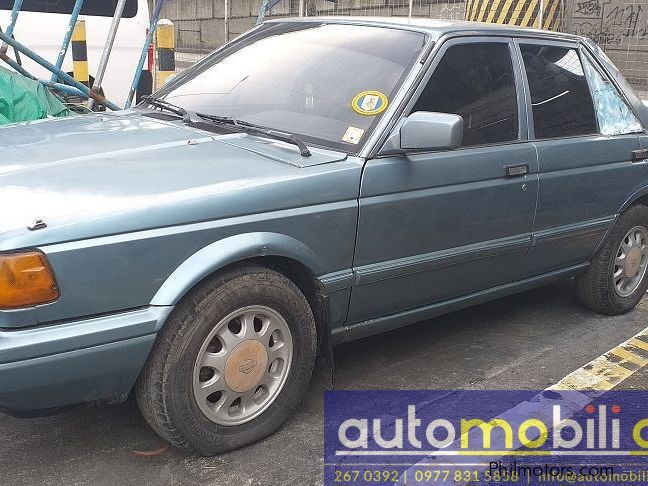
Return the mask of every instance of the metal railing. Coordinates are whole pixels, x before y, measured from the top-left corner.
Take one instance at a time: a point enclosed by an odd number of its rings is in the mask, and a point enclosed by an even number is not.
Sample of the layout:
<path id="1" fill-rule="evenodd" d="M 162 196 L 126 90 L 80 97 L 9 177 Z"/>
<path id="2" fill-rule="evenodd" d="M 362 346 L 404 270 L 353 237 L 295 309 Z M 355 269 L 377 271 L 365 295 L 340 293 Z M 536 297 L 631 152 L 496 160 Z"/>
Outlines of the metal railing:
<path id="1" fill-rule="evenodd" d="M 62 45 L 55 64 L 43 58 L 30 48 L 15 40 L 13 36 L 13 32 L 21 11 L 23 0 L 14 0 L 9 23 L 5 32 L 0 31 L 0 59 L 21 74 L 32 79 L 36 79 L 20 63 L 18 59 L 14 60 L 8 55 L 8 46 L 13 47 L 16 57 L 20 54 L 24 55 L 52 73 L 51 78 L 47 80 L 37 79 L 42 84 L 56 91 L 89 99 L 91 104 L 95 102 L 112 110 L 121 109 L 100 94 L 98 89 L 92 89 L 72 77 L 60 68 L 67 52 L 78 17 L 85 0 L 76 0 L 71 14 L 66 32 L 62 41 Z M 106 43 L 106 49 L 102 58 L 102 63 L 107 63 L 108 56 L 116 33 L 116 26 L 110 33 Z M 113 23 L 119 24 L 125 0 L 119 0 L 122 9 L 116 12 Z"/>
<path id="2" fill-rule="evenodd" d="M 0 31 L 0 59 L 21 74 L 37 81 L 51 89 L 62 93 L 88 99 L 88 106 L 91 110 L 95 103 L 106 107 L 112 110 L 118 110 L 122 108 L 107 100 L 101 93 L 101 85 L 109 60 L 127 0 L 117 0 L 112 20 L 104 46 L 93 87 L 87 85 L 64 72 L 61 68 L 78 22 L 78 18 L 83 8 L 84 0 L 75 0 L 66 31 L 55 63 L 50 62 L 28 47 L 13 38 L 13 32 L 21 11 L 23 0 L 14 0 L 9 23 L 5 32 Z M 155 32 L 162 8 L 167 0 L 158 0 L 150 17 L 150 25 L 143 43 L 139 60 L 125 107 L 130 107 L 138 87 L 143 68 L 147 58 L 150 44 Z M 19 54 L 24 55 L 53 74 L 49 80 L 38 79 L 28 72 L 20 63 L 18 59 Z M 8 47 L 13 47 L 17 59 L 12 59 L 8 53 Z M 83 32 L 81 42 L 85 43 L 85 29 L 81 29 Z M 87 65 L 84 70 L 87 77 Z M 87 63 L 86 57 L 82 62 Z"/>

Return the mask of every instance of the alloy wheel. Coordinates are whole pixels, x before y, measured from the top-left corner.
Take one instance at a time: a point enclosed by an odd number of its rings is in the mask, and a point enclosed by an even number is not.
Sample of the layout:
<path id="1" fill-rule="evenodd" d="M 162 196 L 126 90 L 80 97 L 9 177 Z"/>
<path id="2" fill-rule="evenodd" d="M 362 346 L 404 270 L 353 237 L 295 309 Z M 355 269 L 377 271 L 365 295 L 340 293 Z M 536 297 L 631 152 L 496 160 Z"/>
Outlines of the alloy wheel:
<path id="1" fill-rule="evenodd" d="M 200 409 L 208 419 L 220 425 L 233 426 L 250 421 L 265 411 L 277 397 L 285 383 L 290 369 L 293 352 L 292 336 L 288 324 L 280 314 L 266 306 L 249 306 L 233 312 L 217 323 L 204 342 L 197 356 L 193 373 L 193 386 L 194 396 Z"/>

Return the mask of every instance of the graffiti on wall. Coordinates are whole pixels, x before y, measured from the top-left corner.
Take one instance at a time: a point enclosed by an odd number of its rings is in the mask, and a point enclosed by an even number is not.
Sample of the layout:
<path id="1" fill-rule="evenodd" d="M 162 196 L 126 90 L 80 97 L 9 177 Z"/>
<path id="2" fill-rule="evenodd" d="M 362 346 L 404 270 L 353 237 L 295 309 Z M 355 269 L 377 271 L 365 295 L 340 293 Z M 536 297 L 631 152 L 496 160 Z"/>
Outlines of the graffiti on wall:
<path id="1" fill-rule="evenodd" d="M 627 2 L 622 2 L 618 0 L 575 0 L 573 14 L 573 25 L 575 33 L 589 37 L 601 45 L 609 46 L 622 45 L 648 39 L 648 7 L 639 3 L 639 0 L 635 3 Z"/>

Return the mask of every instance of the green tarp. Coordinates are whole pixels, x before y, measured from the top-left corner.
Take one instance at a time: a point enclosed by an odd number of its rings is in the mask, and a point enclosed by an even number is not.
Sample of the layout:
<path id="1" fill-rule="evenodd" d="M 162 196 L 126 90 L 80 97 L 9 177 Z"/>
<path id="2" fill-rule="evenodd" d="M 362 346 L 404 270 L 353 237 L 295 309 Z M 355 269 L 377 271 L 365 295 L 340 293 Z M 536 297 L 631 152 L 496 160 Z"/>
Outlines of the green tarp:
<path id="1" fill-rule="evenodd" d="M 36 81 L 14 72 L 0 67 L 0 126 L 9 123 L 41 119 L 49 117 L 60 117 L 72 114 L 59 99 L 44 86 Z"/>

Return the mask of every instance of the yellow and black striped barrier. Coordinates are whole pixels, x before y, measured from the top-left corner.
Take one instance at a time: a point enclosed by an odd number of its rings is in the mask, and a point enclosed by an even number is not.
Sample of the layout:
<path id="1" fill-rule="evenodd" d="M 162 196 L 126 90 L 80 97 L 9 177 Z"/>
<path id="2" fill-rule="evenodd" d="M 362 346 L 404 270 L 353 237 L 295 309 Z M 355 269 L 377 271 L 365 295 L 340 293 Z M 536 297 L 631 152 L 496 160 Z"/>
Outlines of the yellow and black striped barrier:
<path id="1" fill-rule="evenodd" d="M 157 68 L 155 79 L 156 89 L 159 89 L 170 77 L 174 75 L 176 70 L 175 57 L 175 35 L 173 23 L 170 20 L 164 19 L 159 21 L 156 31 Z"/>
<path id="2" fill-rule="evenodd" d="M 78 81 L 90 88 L 89 69 L 87 47 L 87 42 L 85 20 L 79 20 L 76 24 L 71 39 L 73 63 L 73 77 Z"/>
<path id="3" fill-rule="evenodd" d="M 532 27 L 558 31 L 562 25 L 563 13 L 562 0 L 467 0 L 466 7 L 466 20 L 526 27 Z"/>

